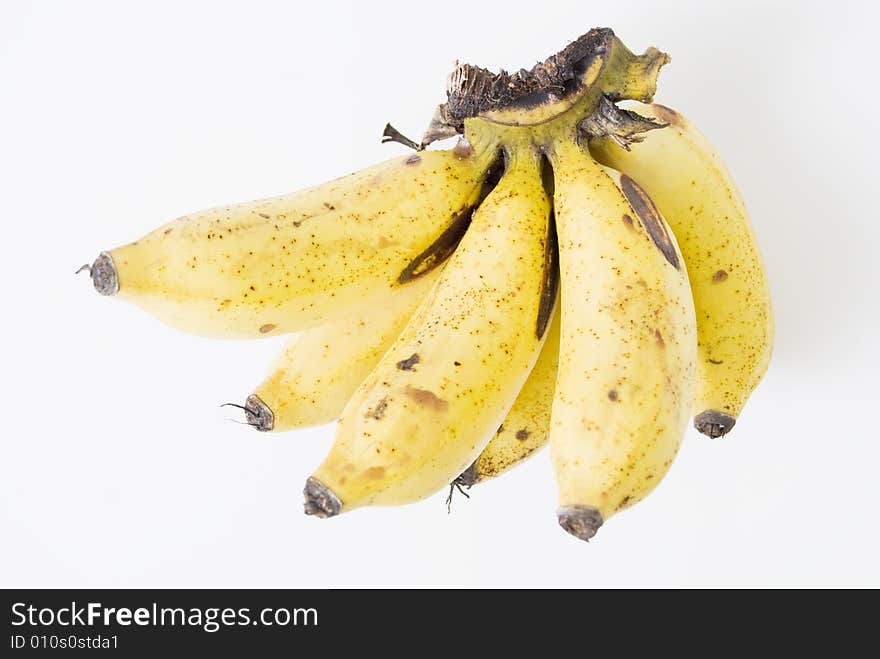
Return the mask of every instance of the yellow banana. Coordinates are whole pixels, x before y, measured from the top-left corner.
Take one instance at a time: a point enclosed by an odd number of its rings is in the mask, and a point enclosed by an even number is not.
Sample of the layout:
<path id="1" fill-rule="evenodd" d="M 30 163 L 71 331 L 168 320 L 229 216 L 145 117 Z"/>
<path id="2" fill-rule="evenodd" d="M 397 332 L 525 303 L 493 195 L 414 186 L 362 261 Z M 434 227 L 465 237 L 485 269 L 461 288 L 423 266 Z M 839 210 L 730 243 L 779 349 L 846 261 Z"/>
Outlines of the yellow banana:
<path id="1" fill-rule="evenodd" d="M 542 183 L 538 153 L 528 142 L 508 151 L 507 171 L 476 212 L 468 230 L 437 283 L 403 333 L 347 405 L 340 420 L 334 445 L 326 459 L 308 480 L 304 492 L 306 513 L 326 517 L 363 505 L 395 505 L 419 500 L 445 487 L 475 459 L 500 424 L 535 363 L 549 321 L 556 287 L 549 200 Z"/>
<path id="2" fill-rule="evenodd" d="M 421 152 L 395 158 L 340 179 L 290 195 L 208 210 L 175 220 L 131 244 L 101 254 L 90 270 L 98 292 L 117 295 L 138 305 L 170 325 L 199 335 L 251 338 L 301 330 L 350 314 L 360 305 L 378 304 L 392 292 L 438 265 L 454 251 L 481 196 L 486 173 L 497 154 L 485 150 L 478 152 L 463 141 L 454 150 Z"/>
<path id="3" fill-rule="evenodd" d="M 535 365 L 513 405 L 496 433 L 477 458 L 455 481 L 456 485 L 468 487 L 495 477 L 520 463 L 545 446 L 549 436 L 552 402 L 555 385 L 559 355 L 560 315 L 557 307 L 547 333 L 545 342 Z"/>
<path id="4" fill-rule="evenodd" d="M 697 316 L 698 360 L 694 405 L 695 425 L 700 432 L 715 437 L 723 436 L 732 428 L 748 398 L 767 370 L 772 349 L 774 327 L 767 276 L 751 224 L 741 196 L 729 172 L 714 149 L 697 129 L 679 113 L 663 106 L 635 103 L 627 106 L 639 114 L 667 123 L 669 127 L 650 131 L 629 152 L 609 138 L 592 141 L 588 146 L 598 160 L 627 174 L 637 181 L 656 202 L 677 238 L 688 269 Z"/>
<path id="5" fill-rule="evenodd" d="M 360 383 L 366 378 L 404 328 L 441 271 L 437 268 L 398 291 L 382 303 L 343 319 L 307 330 L 291 338 L 270 373 L 248 398 L 244 407 L 248 422 L 261 431 L 280 431 L 326 423 L 336 420 Z"/>
<path id="6" fill-rule="evenodd" d="M 612 514 L 639 501 L 655 487 L 672 463 L 686 426 L 692 398 L 696 351 L 694 310 L 684 263 L 671 233 L 648 197 L 632 179 L 603 168 L 573 141 L 552 143 L 550 153 L 554 174 L 554 205 L 558 232 L 561 278 L 561 329 L 560 356 L 551 421 L 550 444 L 560 494 L 559 523 L 567 532 L 587 541 Z"/>

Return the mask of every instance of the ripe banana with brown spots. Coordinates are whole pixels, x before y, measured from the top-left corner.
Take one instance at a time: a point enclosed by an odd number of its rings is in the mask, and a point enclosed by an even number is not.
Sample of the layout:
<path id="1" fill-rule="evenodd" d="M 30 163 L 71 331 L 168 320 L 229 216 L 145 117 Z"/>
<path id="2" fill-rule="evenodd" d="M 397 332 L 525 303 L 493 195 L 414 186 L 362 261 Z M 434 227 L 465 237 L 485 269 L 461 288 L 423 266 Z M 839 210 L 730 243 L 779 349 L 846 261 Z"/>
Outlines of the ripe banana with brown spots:
<path id="1" fill-rule="evenodd" d="M 292 195 L 204 211 L 166 224 L 140 240 L 100 255 L 89 269 L 97 291 L 131 300 L 171 325 L 203 335 L 252 338 L 298 331 L 270 375 L 243 405 L 251 426 L 277 430 L 320 423 L 341 415 L 333 447 L 305 485 L 305 513 L 327 518 L 360 506 L 401 504 L 422 499 L 450 484 L 468 485 L 497 476 L 550 442 L 559 489 L 558 521 L 569 533 L 587 541 L 609 517 L 639 501 L 654 488 L 672 464 L 692 409 L 698 429 L 714 437 L 727 433 L 768 365 L 773 331 L 767 280 L 742 201 L 714 150 L 684 118 L 663 106 L 635 105 L 644 116 L 620 108 L 621 100 L 651 101 L 666 54 L 654 48 L 635 55 L 608 28 L 595 28 L 528 70 L 495 73 L 471 64 L 457 64 L 448 80 L 445 103 L 438 106 L 419 145 L 386 126 L 385 138 L 413 147 L 416 152 Z M 431 142 L 459 135 L 459 145 L 451 151 L 425 151 Z M 493 165 L 504 155 L 504 174 Z"/>
<path id="2" fill-rule="evenodd" d="M 561 324 L 560 357 L 552 413 L 550 443 L 559 489 L 559 525 L 576 537 L 587 541 L 611 515 L 638 502 L 655 487 L 671 465 L 684 433 L 691 407 L 696 356 L 695 317 L 685 266 L 672 234 L 644 191 L 631 178 L 600 166 L 575 142 L 555 141 L 550 150 L 555 182 L 554 203 L 558 233 L 561 277 Z"/>
<path id="3" fill-rule="evenodd" d="M 405 327 L 426 294 L 434 284 L 441 271 L 441 266 L 410 283 L 381 303 L 337 321 L 310 329 L 292 337 L 278 358 L 270 373 L 247 399 L 244 407 L 248 423 L 261 431 L 281 431 L 327 423 L 337 419 L 348 401 Z"/>
<path id="4" fill-rule="evenodd" d="M 529 142 L 508 149 L 507 168 L 499 183 L 475 213 L 472 223 L 439 280 L 405 330 L 349 402 L 342 415 L 331 452 L 308 480 L 304 492 L 306 513 L 326 518 L 363 505 L 393 505 L 417 501 L 445 487 L 478 456 L 505 416 L 538 358 L 556 295 L 555 252 L 550 224 L 550 202 L 542 184 L 539 155 Z"/>
<path id="5" fill-rule="evenodd" d="M 528 458 L 546 445 L 549 437 L 552 404 L 559 354 L 560 316 L 557 304 L 542 350 L 534 367 L 510 410 L 496 433 L 477 458 L 455 481 L 456 485 L 469 487 L 500 475 Z"/>
<path id="6" fill-rule="evenodd" d="M 453 150 L 421 152 L 392 159 L 342 178 L 293 194 L 247 203 L 215 208 L 179 218 L 132 243 L 101 254 L 90 268 L 97 291 L 129 300 L 174 327 L 200 335 L 236 338 L 255 338 L 302 330 L 349 315 L 360 306 L 377 304 L 445 260 L 454 251 L 482 194 L 487 172 L 497 153 L 476 151 L 464 141 Z"/>
<path id="7" fill-rule="evenodd" d="M 697 377 L 694 401 L 695 427 L 709 437 L 720 437 L 730 431 L 749 397 L 767 370 L 772 350 L 774 326 L 767 275 L 753 229 L 742 198 L 732 177 L 715 150 L 693 124 L 677 112 L 663 106 L 632 103 L 626 107 L 642 115 L 666 123 L 667 127 L 645 133 L 642 140 L 627 150 L 610 138 L 591 141 L 588 147 L 598 160 L 629 175 L 645 189 L 660 209 L 675 235 L 687 266 L 696 310 L 698 345 Z"/>

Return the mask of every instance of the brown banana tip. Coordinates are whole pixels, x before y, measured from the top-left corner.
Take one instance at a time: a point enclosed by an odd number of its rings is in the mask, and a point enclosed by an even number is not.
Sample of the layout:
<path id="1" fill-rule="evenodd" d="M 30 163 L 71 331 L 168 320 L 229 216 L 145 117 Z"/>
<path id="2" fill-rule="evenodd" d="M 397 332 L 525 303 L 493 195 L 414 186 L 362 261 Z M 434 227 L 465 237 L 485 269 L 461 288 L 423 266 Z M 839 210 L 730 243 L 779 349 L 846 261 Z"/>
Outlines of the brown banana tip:
<path id="1" fill-rule="evenodd" d="M 725 413 L 714 410 L 706 410 L 697 415 L 694 419 L 694 427 L 701 433 L 711 438 L 720 438 L 727 434 L 734 426 L 736 422 L 736 418 Z"/>
<path id="2" fill-rule="evenodd" d="M 267 432 L 272 430 L 274 426 L 274 415 L 272 411 L 260 398 L 253 394 L 247 397 L 244 409 L 247 423 L 261 432 Z"/>
<path id="3" fill-rule="evenodd" d="M 470 488 L 479 481 L 476 466 L 476 462 L 474 462 L 466 469 L 453 481 L 452 485 Z"/>
<path id="4" fill-rule="evenodd" d="M 313 477 L 309 477 L 303 490 L 304 498 L 304 511 L 306 515 L 314 515 L 320 518 L 334 517 L 340 513 L 342 508 L 342 502 L 332 491 L 319 481 Z"/>
<path id="5" fill-rule="evenodd" d="M 91 265 L 83 265 L 77 272 L 77 274 L 84 271 L 89 272 L 95 290 L 102 295 L 109 296 L 116 294 L 119 289 L 117 274 L 115 266 L 111 257 L 107 252 L 102 252 Z"/>
<path id="6" fill-rule="evenodd" d="M 596 533 L 603 523 L 603 519 L 599 510 L 593 507 L 576 505 L 574 506 L 567 506 L 559 508 L 557 512 L 558 523 L 564 530 L 573 536 L 584 541 L 589 541 Z"/>

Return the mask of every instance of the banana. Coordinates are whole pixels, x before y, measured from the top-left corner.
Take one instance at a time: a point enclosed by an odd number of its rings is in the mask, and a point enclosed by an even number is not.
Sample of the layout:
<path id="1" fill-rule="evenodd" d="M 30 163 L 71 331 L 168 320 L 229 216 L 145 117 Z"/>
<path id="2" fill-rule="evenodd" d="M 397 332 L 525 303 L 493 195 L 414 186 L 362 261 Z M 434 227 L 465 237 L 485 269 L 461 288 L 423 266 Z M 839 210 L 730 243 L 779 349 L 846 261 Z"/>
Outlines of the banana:
<path id="1" fill-rule="evenodd" d="M 694 406 L 696 429 L 711 437 L 720 437 L 730 431 L 749 397 L 767 370 L 772 350 L 774 326 L 767 275 L 744 203 L 730 174 L 718 155 L 702 134 L 682 115 L 664 106 L 633 103 L 629 109 L 668 124 L 666 128 L 650 131 L 629 152 L 609 138 L 592 141 L 588 146 L 598 160 L 629 175 L 641 185 L 658 205 L 676 237 L 688 269 L 697 316 L 698 359 Z"/>
<path id="2" fill-rule="evenodd" d="M 115 294 L 140 306 L 168 324 L 191 333 L 215 337 L 254 338 L 302 330 L 348 315 L 361 306 L 381 304 L 391 293 L 439 265 L 454 251 L 483 192 L 483 184 L 496 152 L 478 151 L 463 140 L 453 151 L 425 151 L 392 159 L 349 176 L 293 194 L 213 209 L 177 219 L 132 243 L 101 254 L 90 269 L 95 288 L 103 294 Z"/>
<path id="3" fill-rule="evenodd" d="M 453 483 L 457 485 L 469 487 L 498 476 L 528 458 L 546 445 L 549 435 L 551 412 L 559 355 L 560 316 L 557 304 L 542 350 L 534 367 L 510 410 L 494 436 L 477 458 Z"/>
<path id="4" fill-rule="evenodd" d="M 672 463 L 686 426 L 692 399 L 696 350 L 694 309 L 684 263 L 671 232 L 647 195 L 631 178 L 603 168 L 573 141 L 555 141 L 549 153 L 554 172 L 554 204 L 558 234 L 561 277 L 561 324 L 560 357 L 552 412 L 550 445 L 560 493 L 559 524 L 579 539 L 588 540 L 611 515 L 639 501 L 654 488 Z"/>
<path id="5" fill-rule="evenodd" d="M 507 150 L 507 171 L 477 211 L 468 230 L 437 283 L 404 331 L 345 408 L 329 455 L 308 480 L 304 489 L 306 513 L 325 518 L 362 505 L 395 505 L 419 500 L 446 486 L 477 457 L 507 413 L 537 359 L 557 292 L 550 218 L 550 202 L 542 184 L 539 155 L 529 141 Z"/>
<path id="6" fill-rule="evenodd" d="M 338 321 L 310 329 L 292 337 L 277 360 L 271 372 L 247 399 L 244 407 L 248 422 L 260 431 L 280 431 L 326 423 L 336 420 L 358 386 L 369 374 L 404 328 L 427 292 L 434 285 L 442 265 L 404 287 L 382 303 Z"/>

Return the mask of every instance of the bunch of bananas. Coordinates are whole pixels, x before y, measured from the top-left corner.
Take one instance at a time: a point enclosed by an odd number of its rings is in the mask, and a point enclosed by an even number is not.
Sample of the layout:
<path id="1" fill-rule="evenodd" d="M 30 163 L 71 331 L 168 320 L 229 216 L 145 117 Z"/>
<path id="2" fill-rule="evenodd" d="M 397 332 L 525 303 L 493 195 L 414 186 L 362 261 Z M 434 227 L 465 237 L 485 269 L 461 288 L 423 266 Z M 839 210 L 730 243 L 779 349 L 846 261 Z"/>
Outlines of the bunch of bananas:
<path id="1" fill-rule="evenodd" d="M 271 372 L 243 404 L 248 422 L 261 431 L 287 430 L 339 419 L 333 447 L 305 485 L 305 513 L 325 518 L 365 505 L 391 505 L 416 501 L 451 485 L 469 487 L 503 473 L 549 442 L 559 487 L 558 522 L 568 533 L 587 541 L 611 515 L 638 502 L 656 486 L 672 463 L 692 411 L 697 429 L 713 438 L 728 433 L 769 364 L 773 327 L 767 279 L 743 202 L 722 162 L 700 133 L 678 112 L 651 103 L 658 73 L 669 57 L 654 48 L 636 56 L 608 29 L 594 29 L 529 71 L 493 73 L 471 65 L 458 65 L 448 81 L 447 102 L 438 107 L 420 145 L 387 128 L 387 139 L 410 143 L 415 152 L 295 194 L 208 210 L 177 219 L 132 243 L 101 254 L 89 269 L 97 291 L 132 301 L 172 326 L 206 336 L 255 338 L 295 332 Z M 433 141 L 458 135 L 457 146 L 448 150 L 425 149 Z"/>

